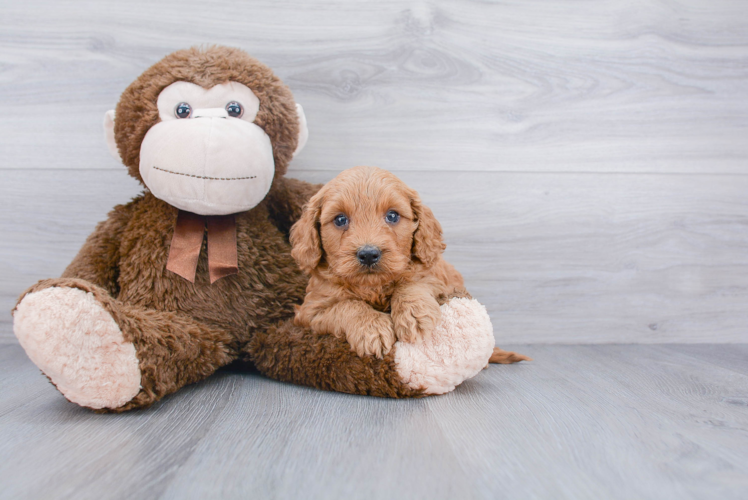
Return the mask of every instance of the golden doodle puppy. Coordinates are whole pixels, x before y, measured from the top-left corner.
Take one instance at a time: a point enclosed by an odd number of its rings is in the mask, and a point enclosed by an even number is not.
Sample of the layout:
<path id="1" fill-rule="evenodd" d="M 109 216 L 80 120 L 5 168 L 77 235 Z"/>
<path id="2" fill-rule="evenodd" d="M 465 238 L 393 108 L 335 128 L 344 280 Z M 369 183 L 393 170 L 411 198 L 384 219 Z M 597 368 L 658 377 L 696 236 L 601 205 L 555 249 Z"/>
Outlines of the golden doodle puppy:
<path id="1" fill-rule="evenodd" d="M 449 294 L 463 287 L 463 279 L 459 272 L 441 257 L 445 248 L 441 227 L 430 209 L 422 203 L 416 191 L 408 187 L 392 173 L 375 167 L 356 167 L 343 172 L 327 184 L 308 202 L 300 219 L 291 230 L 292 256 L 310 278 L 304 303 L 296 309 L 295 322 L 318 333 L 327 333 L 346 338 L 358 355 L 373 355 L 382 358 L 397 340 L 414 343 L 430 335 L 440 319 L 440 307 L 436 297 Z M 529 358 L 495 349 L 491 362 L 513 362 Z"/>

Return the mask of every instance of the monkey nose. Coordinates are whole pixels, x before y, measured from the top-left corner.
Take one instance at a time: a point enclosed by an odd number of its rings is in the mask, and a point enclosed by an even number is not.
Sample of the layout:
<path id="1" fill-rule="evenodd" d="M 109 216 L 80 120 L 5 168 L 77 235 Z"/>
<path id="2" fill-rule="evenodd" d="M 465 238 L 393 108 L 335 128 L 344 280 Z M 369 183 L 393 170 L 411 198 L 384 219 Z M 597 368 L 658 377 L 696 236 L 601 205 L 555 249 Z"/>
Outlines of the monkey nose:
<path id="1" fill-rule="evenodd" d="M 370 267 L 374 265 L 380 260 L 381 256 L 381 252 L 379 248 L 371 245 L 367 245 L 357 250 L 357 258 L 361 264 Z"/>
<path id="2" fill-rule="evenodd" d="M 228 111 L 224 108 L 200 108 L 198 109 L 194 109 L 192 113 L 193 118 L 207 117 L 214 118 L 228 118 Z"/>

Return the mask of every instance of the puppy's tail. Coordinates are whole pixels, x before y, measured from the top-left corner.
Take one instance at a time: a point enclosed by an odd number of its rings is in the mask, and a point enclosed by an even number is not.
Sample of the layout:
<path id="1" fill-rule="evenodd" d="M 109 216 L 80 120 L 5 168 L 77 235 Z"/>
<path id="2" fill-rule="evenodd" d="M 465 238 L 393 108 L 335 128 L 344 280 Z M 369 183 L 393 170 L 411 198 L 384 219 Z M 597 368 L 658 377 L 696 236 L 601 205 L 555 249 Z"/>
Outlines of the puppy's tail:
<path id="1" fill-rule="evenodd" d="M 489 359 L 489 363 L 505 364 L 509 364 L 516 363 L 522 361 L 532 361 L 532 358 L 521 354 L 509 351 L 505 351 L 497 347 L 495 347 L 491 356 Z"/>

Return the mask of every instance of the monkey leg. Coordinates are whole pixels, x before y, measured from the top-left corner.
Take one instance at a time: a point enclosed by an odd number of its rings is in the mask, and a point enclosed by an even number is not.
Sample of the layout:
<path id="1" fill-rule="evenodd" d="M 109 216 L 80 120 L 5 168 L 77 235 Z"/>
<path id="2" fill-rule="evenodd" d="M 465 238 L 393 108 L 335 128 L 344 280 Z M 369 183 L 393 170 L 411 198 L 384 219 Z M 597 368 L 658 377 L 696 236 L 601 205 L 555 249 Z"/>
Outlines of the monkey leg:
<path id="1" fill-rule="evenodd" d="M 256 333 L 252 340 L 245 348 L 245 353 L 261 373 L 271 378 L 295 384 L 308 386 L 326 390 L 355 394 L 397 398 L 408 397 L 417 397 L 423 395 L 423 390 L 412 388 L 402 381 L 397 372 L 393 350 L 382 359 L 371 356 L 360 357 L 353 351 L 347 341 L 328 334 L 318 334 L 304 328 L 294 325 L 291 319 L 265 331 Z"/>
<path id="2" fill-rule="evenodd" d="M 246 353 L 261 372 L 270 377 L 287 382 L 346 393 L 397 398 L 447 393 L 465 380 L 474 376 L 486 366 L 494 348 L 493 330 L 486 309 L 462 290 L 438 299 L 441 304 L 441 318 L 432 335 L 418 343 L 397 342 L 391 351 L 382 360 L 372 356 L 358 357 L 347 342 L 332 335 L 318 334 L 294 325 L 290 320 L 257 334 L 246 348 Z"/>
<path id="3" fill-rule="evenodd" d="M 117 412 L 145 407 L 185 385 L 201 380 L 235 359 L 236 353 L 231 351 L 231 338 L 226 334 L 174 313 L 149 310 L 128 305 L 113 299 L 104 289 L 80 279 L 62 278 L 41 281 L 23 293 L 14 311 L 14 332 L 30 358 L 69 401 L 97 410 Z"/>

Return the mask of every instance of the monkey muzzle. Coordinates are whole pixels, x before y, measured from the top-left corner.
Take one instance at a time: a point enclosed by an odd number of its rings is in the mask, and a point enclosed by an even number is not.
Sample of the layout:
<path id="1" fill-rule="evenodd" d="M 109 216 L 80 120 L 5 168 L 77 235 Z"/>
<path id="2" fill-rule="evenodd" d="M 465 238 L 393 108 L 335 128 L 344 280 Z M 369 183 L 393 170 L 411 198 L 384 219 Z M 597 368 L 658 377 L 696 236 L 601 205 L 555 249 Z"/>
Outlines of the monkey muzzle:
<path id="1" fill-rule="evenodd" d="M 269 136 L 258 125 L 243 120 L 229 119 L 226 110 L 222 108 L 194 109 L 191 119 L 162 121 L 150 128 L 141 145 L 139 170 L 145 184 L 154 196 L 180 209 L 202 215 L 224 215 L 245 211 L 254 207 L 264 199 L 271 186 L 275 171 L 272 146 Z"/>

